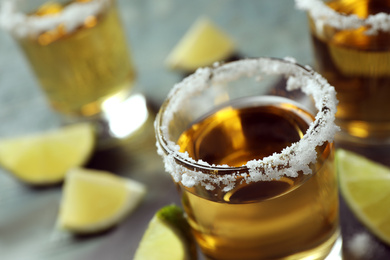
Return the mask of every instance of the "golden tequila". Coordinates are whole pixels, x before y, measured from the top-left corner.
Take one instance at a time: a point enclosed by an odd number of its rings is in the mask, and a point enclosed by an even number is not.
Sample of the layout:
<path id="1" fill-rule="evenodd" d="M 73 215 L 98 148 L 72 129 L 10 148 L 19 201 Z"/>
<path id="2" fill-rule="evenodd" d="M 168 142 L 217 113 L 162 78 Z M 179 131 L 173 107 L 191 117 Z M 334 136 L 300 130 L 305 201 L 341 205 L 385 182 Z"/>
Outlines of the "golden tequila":
<path id="1" fill-rule="evenodd" d="M 316 68 L 336 89 L 339 102 L 337 115 L 337 122 L 348 134 L 359 138 L 382 140 L 390 137 L 390 104 L 389 100 L 390 94 L 390 32 L 379 31 L 375 34 L 368 34 L 366 25 L 356 29 L 339 29 L 326 25 L 320 31 L 315 25 L 315 21 L 310 18 L 310 26 L 315 55 Z M 357 1 L 345 0 L 333 0 L 325 3 L 340 14 L 350 15 L 354 14 L 363 19 L 380 12 L 390 14 L 390 3 L 386 1 L 362 0 Z"/>
<path id="2" fill-rule="evenodd" d="M 338 200 L 332 144 L 326 143 L 317 149 L 318 155 L 316 164 L 311 165 L 314 173 L 308 175 L 300 174 L 295 178 L 282 176 L 279 180 L 252 182 L 248 183 L 238 178 L 236 187 L 228 192 L 218 189 L 208 191 L 198 186 L 189 188 L 182 185 L 182 201 L 195 236 L 203 252 L 208 259 L 234 260 L 257 259 L 291 259 L 325 259 L 339 235 L 338 224 Z M 246 106 L 253 103 L 243 99 L 210 114 L 194 124 L 180 136 L 178 142 L 182 152 L 188 152 L 189 156 L 196 160 L 200 159 L 211 164 L 239 167 L 254 159 L 262 159 L 300 140 L 314 119 L 309 113 L 284 99 L 286 102 L 271 104 L 262 102 L 270 98 L 263 96 L 257 98 L 256 105 Z M 217 198 L 222 198 L 219 202 Z"/>
<path id="3" fill-rule="evenodd" d="M 42 32 L 33 37 L 29 36 L 20 38 L 18 40 L 52 106 L 61 113 L 78 116 L 90 116 L 102 112 L 102 105 L 107 99 L 115 97 L 122 101 L 129 95 L 135 76 L 134 68 L 130 58 L 126 41 L 120 22 L 117 8 L 113 0 L 108 3 L 98 14 L 86 17 L 83 23 L 78 26 L 75 30 L 67 31 L 66 24 L 60 24 L 53 29 Z M 66 5 L 62 5 L 52 2 L 41 7 L 32 14 L 44 18 L 49 15 L 61 15 L 64 10 L 73 3 L 80 2 L 92 2 L 87 0 L 72 1 Z"/>

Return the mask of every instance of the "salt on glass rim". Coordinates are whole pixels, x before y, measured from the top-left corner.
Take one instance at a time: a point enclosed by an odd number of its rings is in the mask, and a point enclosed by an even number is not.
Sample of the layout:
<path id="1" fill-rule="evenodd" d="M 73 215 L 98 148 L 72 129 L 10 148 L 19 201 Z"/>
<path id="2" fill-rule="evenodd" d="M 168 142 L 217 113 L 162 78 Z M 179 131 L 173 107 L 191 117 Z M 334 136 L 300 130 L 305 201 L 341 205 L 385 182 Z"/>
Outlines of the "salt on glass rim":
<path id="1" fill-rule="evenodd" d="M 301 10 L 308 12 L 315 22 L 317 28 L 320 28 L 324 25 L 328 25 L 341 30 L 351 30 L 356 29 L 363 26 L 367 26 L 366 35 L 374 35 L 381 31 L 386 32 L 390 32 L 390 15 L 386 13 L 381 12 L 374 15 L 370 15 L 364 19 L 360 18 L 356 15 L 347 15 L 339 13 L 331 8 L 322 1 L 320 0 L 295 0 L 296 7 Z"/>
<path id="2" fill-rule="evenodd" d="M 68 5 L 58 14 L 46 15 L 45 16 L 29 15 L 17 10 L 17 3 L 20 0 L 4 0 L 0 7 L 0 27 L 2 28 L 17 38 L 24 38 L 28 36 L 35 37 L 44 32 L 54 29 L 60 25 L 64 25 L 65 29 L 68 33 L 73 31 L 83 24 L 87 17 L 97 15 L 109 5 L 112 0 L 93 0 L 89 2 L 75 2 Z M 23 0 L 28 1 L 30 0 Z"/>
<path id="3" fill-rule="evenodd" d="M 320 146 L 327 142 L 333 142 L 334 135 L 340 129 L 334 124 L 337 102 L 335 89 L 324 78 L 309 67 L 303 67 L 295 62 L 292 58 L 279 59 L 269 58 L 259 58 L 257 59 L 245 59 L 210 68 L 200 68 L 193 74 L 174 86 L 156 117 L 155 124 L 157 139 L 157 151 L 163 158 L 165 169 L 177 183 L 181 182 L 185 187 L 192 187 L 199 184 L 210 190 L 223 186 L 223 191 L 228 191 L 234 188 L 237 177 L 242 177 L 246 182 L 267 181 L 278 179 L 283 176 L 297 177 L 299 171 L 306 175 L 312 173 L 309 165 L 316 162 L 317 156 L 316 147 Z M 199 92 L 209 87 L 211 82 L 221 84 L 237 79 L 244 76 L 257 78 L 260 74 L 283 75 L 287 78 L 287 91 L 299 89 L 307 95 L 312 97 L 318 112 L 302 139 L 281 151 L 260 160 L 251 160 L 241 167 L 232 167 L 225 165 L 212 165 L 201 160 L 197 161 L 190 157 L 187 152 L 182 153 L 178 144 L 171 140 L 168 131 L 168 126 L 173 118 L 173 114 L 180 109 L 181 105 L 185 103 L 188 96 L 194 93 Z M 216 169 L 219 174 L 207 174 L 203 172 L 215 172 Z"/>

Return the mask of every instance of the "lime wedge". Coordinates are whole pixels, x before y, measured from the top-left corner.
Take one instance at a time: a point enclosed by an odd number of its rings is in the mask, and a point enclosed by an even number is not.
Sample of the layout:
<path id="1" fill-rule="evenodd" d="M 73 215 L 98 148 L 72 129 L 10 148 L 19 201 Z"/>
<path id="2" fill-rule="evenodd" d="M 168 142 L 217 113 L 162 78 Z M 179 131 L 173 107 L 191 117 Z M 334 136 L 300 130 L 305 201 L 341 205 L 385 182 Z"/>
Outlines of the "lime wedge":
<path id="1" fill-rule="evenodd" d="M 119 223 L 129 214 L 134 210 L 144 196 L 146 190 L 144 185 L 133 180 L 117 176 L 109 172 L 93 170 L 89 170 L 80 168 L 75 168 L 68 172 L 65 181 L 60 210 L 57 223 L 59 228 L 65 230 L 77 233 L 87 234 L 101 232 Z"/>
<path id="2" fill-rule="evenodd" d="M 80 166 L 87 162 L 94 149 L 95 135 L 93 128 L 90 124 L 81 123 L 46 132 L 27 136 L 0 139 L 0 164 L 21 180 L 27 183 L 38 185 L 57 183 L 62 181 L 66 173 L 70 168 Z"/>
<path id="3" fill-rule="evenodd" d="M 390 245 L 390 169 L 366 158 L 346 150 L 339 149 L 336 153 L 337 162 L 339 174 L 339 179 L 340 189 L 343 196 L 347 203 L 360 221 L 366 225 L 371 231 L 375 235 L 386 243 Z"/>
<path id="4" fill-rule="evenodd" d="M 146 231 L 145 232 L 133 259 L 136 260 L 153 260 L 157 259 L 162 260 L 196 260 L 196 250 L 194 240 L 190 232 L 189 226 L 181 208 L 175 205 L 170 205 L 164 207 L 157 212 L 151 220 Z"/>
<path id="5" fill-rule="evenodd" d="M 228 35 L 221 30 L 207 18 L 201 17 L 194 23 L 168 56 L 165 64 L 172 69 L 176 69 L 191 72 L 196 70 L 197 68 L 212 65 L 214 62 L 221 61 L 230 57 L 233 53 L 235 49 L 235 45 Z"/>

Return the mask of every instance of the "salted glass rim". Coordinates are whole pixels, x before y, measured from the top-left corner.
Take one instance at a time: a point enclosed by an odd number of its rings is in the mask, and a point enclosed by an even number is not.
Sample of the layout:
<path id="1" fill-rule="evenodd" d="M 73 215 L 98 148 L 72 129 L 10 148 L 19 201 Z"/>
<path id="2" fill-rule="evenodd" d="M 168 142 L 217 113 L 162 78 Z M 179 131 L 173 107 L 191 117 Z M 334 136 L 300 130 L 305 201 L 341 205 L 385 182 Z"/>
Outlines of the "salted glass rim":
<path id="1" fill-rule="evenodd" d="M 369 16 L 365 18 L 361 18 L 356 15 L 352 14 L 348 15 L 340 13 L 331 8 L 327 5 L 321 0 L 295 0 L 295 4 L 297 9 L 302 10 L 308 12 L 315 22 L 317 27 L 321 27 L 324 25 L 328 25 L 341 30 L 350 30 L 357 29 L 365 25 L 368 29 L 364 32 L 368 35 L 374 35 L 381 31 L 386 32 L 390 32 L 390 14 L 382 12 L 375 14 Z"/>
<path id="2" fill-rule="evenodd" d="M 14 36 L 18 38 L 35 37 L 44 32 L 55 29 L 58 25 L 64 25 L 64 30 L 69 33 L 75 30 L 84 23 L 86 18 L 97 15 L 110 5 L 113 0 L 92 0 L 88 2 L 73 2 L 65 6 L 60 13 L 42 16 L 27 14 L 19 10 L 18 9 L 17 5 L 21 0 L 4 0 L 0 4 L 0 27 Z M 29 0 L 23 0 L 21 1 L 31 1 Z"/>
<path id="3" fill-rule="evenodd" d="M 193 74 L 174 86 L 160 109 L 155 120 L 156 142 L 158 152 L 164 160 L 165 170 L 171 174 L 175 182 L 181 182 L 184 186 L 191 187 L 199 184 L 212 191 L 215 187 L 223 185 L 226 192 L 234 187 L 238 175 L 248 182 L 259 181 L 266 181 L 278 179 L 282 176 L 297 177 L 299 172 L 306 174 L 312 174 L 310 164 L 315 162 L 317 158 L 316 147 L 333 142 L 334 135 L 340 129 L 334 124 L 337 102 L 335 89 L 324 78 L 309 67 L 300 65 L 291 58 L 280 59 L 261 57 L 241 60 L 199 69 Z M 205 90 L 213 83 L 222 84 L 230 82 L 242 77 L 256 77 L 263 73 L 273 75 L 285 75 L 287 79 L 287 91 L 300 89 L 307 95 L 311 95 L 318 111 L 301 140 L 287 147 L 282 151 L 259 160 L 252 160 L 239 167 L 234 167 L 226 165 L 212 165 L 201 160 L 195 160 L 186 153 L 181 152 L 178 144 L 171 140 L 168 131 L 168 126 L 173 118 L 173 114 L 178 111 L 188 95 Z"/>

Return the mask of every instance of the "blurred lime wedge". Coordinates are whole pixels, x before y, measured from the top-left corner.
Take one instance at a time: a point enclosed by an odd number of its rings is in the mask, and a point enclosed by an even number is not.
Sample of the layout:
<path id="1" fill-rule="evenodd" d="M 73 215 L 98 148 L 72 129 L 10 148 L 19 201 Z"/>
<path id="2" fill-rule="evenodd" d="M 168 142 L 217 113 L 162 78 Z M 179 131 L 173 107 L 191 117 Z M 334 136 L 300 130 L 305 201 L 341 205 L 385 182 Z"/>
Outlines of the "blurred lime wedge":
<path id="1" fill-rule="evenodd" d="M 390 169 L 366 158 L 346 150 L 339 149 L 336 153 L 340 187 L 342 194 L 347 203 L 360 221 L 366 225 L 374 234 L 390 246 Z"/>
<path id="2" fill-rule="evenodd" d="M 60 210 L 57 223 L 59 228 L 76 233 L 82 233 L 87 234 L 100 232 L 113 226 L 121 221 L 134 210 L 144 196 L 146 189 L 142 184 L 130 179 L 121 177 L 105 171 L 90 170 L 79 168 L 74 168 L 66 176 L 63 192 Z"/>
<path id="3" fill-rule="evenodd" d="M 32 135 L 0 139 L 0 164 L 21 180 L 27 183 L 38 185 L 57 183 L 62 181 L 66 173 L 70 168 L 80 166 L 87 162 L 94 149 L 95 137 L 94 129 L 90 124 L 80 123 L 45 132 Z"/>
<path id="4" fill-rule="evenodd" d="M 197 68 L 211 65 L 217 61 L 222 61 L 230 57 L 233 53 L 235 49 L 235 45 L 228 35 L 221 30 L 207 18 L 201 17 L 194 23 L 168 56 L 166 63 L 172 69 L 176 69 L 191 72 L 196 70 Z"/>
<path id="5" fill-rule="evenodd" d="M 156 213 L 149 223 L 148 227 L 143 236 L 134 257 L 134 260 L 196 260 L 196 250 L 194 241 L 187 221 L 181 208 L 175 205 L 170 205 L 162 208 Z"/>

